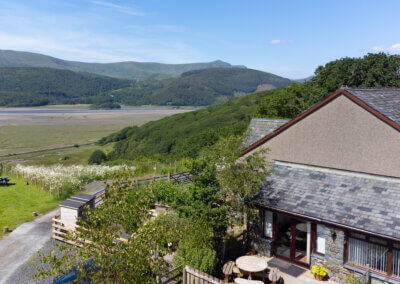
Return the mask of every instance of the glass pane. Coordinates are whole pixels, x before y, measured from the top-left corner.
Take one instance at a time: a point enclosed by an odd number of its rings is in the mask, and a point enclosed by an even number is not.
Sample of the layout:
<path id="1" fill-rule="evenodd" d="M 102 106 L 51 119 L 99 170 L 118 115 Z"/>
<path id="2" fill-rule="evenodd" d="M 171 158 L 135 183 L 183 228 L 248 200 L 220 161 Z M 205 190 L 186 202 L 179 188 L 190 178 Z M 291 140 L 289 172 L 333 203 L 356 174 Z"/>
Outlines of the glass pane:
<path id="1" fill-rule="evenodd" d="M 302 262 L 307 263 L 307 223 L 303 222 L 300 222 L 296 224 L 296 231 L 295 252 L 295 259 L 298 261 Z"/>
<path id="2" fill-rule="evenodd" d="M 280 215 L 278 215 L 277 222 L 277 237 L 277 253 L 288 258 L 290 258 L 290 251 L 291 231 L 291 223 L 292 219 L 288 217 Z"/>
<path id="3" fill-rule="evenodd" d="M 269 211 L 264 211 L 264 235 L 267 237 L 272 238 L 273 234 L 273 213 Z"/>
<path id="4" fill-rule="evenodd" d="M 348 263 L 365 267 L 368 265 L 373 269 L 385 272 L 387 271 L 387 254 L 388 250 L 386 247 L 375 244 L 352 238 L 349 238 L 348 245 Z"/>
<path id="5" fill-rule="evenodd" d="M 318 224 L 317 225 L 317 237 L 316 246 L 316 250 L 318 253 L 325 254 L 325 244 L 326 228 L 325 226 Z"/>
<path id="6" fill-rule="evenodd" d="M 393 248 L 392 259 L 392 274 L 398 276 L 400 276 L 400 250 L 394 249 Z"/>
<path id="7" fill-rule="evenodd" d="M 384 245 L 387 245 L 387 241 L 384 240 L 371 237 L 368 239 L 372 242 Z"/>

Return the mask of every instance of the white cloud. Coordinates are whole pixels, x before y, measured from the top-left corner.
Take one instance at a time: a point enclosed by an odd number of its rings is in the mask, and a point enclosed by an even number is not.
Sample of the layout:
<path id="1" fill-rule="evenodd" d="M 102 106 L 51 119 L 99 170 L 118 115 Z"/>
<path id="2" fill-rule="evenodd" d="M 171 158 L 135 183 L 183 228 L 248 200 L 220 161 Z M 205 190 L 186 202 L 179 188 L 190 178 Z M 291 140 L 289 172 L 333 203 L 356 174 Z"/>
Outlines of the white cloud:
<path id="1" fill-rule="evenodd" d="M 170 25 L 151 25 L 136 32 L 130 29 L 129 25 L 123 26 L 116 34 L 115 29 L 100 29 L 95 25 L 91 25 L 102 20 L 104 15 L 90 11 L 82 11 L 73 14 L 65 13 L 50 16 L 46 11 L 30 9 L 30 7 L 15 4 L 15 6 L 0 9 L 0 49 L 5 49 L 36 52 L 68 60 L 88 62 L 146 61 L 170 63 L 184 63 L 196 61 L 204 61 L 204 56 L 195 48 L 179 39 L 159 36 L 159 32 L 173 32 L 184 31 L 185 27 Z M 114 23 L 110 19 L 109 24 Z"/>
<path id="2" fill-rule="evenodd" d="M 400 43 L 398 43 L 388 46 L 374 46 L 370 49 L 374 52 L 381 52 L 396 53 L 400 53 Z"/>
<path id="3" fill-rule="evenodd" d="M 109 2 L 93 0 L 91 3 L 102 6 L 112 8 L 118 11 L 129 15 L 138 16 L 145 16 L 146 14 L 133 8 L 116 4 Z"/>
<path id="4" fill-rule="evenodd" d="M 274 40 L 270 40 L 270 44 L 275 45 L 283 43 L 283 41 L 279 39 L 272 39 Z"/>

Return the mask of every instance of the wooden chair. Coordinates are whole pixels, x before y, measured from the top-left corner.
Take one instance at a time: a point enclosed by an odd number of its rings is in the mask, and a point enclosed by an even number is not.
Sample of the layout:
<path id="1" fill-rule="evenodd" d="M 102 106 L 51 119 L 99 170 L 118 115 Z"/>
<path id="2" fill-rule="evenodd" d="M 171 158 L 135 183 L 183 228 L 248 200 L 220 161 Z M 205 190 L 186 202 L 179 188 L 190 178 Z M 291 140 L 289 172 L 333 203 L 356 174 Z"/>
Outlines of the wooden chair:
<path id="1" fill-rule="evenodd" d="M 229 281 L 229 277 L 232 275 L 235 264 L 236 263 L 232 261 L 228 261 L 230 262 L 225 263 L 223 267 L 222 271 L 225 277 L 224 280 L 227 284 Z"/>

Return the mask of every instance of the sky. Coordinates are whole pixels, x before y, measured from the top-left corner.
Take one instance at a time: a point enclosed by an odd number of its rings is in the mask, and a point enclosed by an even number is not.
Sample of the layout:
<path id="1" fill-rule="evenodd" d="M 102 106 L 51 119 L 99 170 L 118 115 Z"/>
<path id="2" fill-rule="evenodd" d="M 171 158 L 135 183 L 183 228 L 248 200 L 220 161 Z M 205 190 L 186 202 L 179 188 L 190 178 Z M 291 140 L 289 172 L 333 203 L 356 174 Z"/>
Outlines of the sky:
<path id="1" fill-rule="evenodd" d="M 400 0 L 378 0 L 247 0 L 144 0 L 140 1 L 126 0 L 0 0 L 0 49 L 7 49 L 36 52 L 64 59 L 88 62 L 105 62 L 132 61 L 174 63 L 205 62 L 221 60 L 234 64 L 269 72 L 293 79 L 303 78 L 312 75 L 317 67 L 330 61 L 344 57 L 359 57 L 371 52 L 386 52 L 392 54 L 400 54 Z"/>

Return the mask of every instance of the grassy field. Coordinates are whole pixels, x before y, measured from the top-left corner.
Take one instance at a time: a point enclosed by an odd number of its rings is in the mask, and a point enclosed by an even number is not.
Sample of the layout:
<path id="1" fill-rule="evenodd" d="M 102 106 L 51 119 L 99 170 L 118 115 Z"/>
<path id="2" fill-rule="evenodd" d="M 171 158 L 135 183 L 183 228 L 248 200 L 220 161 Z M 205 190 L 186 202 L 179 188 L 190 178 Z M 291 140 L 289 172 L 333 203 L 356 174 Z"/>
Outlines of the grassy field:
<path id="1" fill-rule="evenodd" d="M 11 181 L 14 185 L 0 187 L 0 228 L 7 226 L 11 228 L 11 230 L 15 229 L 17 225 L 35 219 L 31 215 L 32 211 L 43 214 L 57 207 L 57 206 L 60 201 L 52 197 L 49 192 L 43 191 L 39 188 L 33 185 L 25 185 L 25 180 L 11 177 Z M 5 234 L 0 230 L 0 238 Z"/>
<path id="2" fill-rule="evenodd" d="M 0 127 L 0 155 L 5 155 L 11 153 L 18 153 L 65 146 L 68 146 L 76 144 L 84 144 L 94 142 L 100 138 L 113 132 L 117 131 L 131 124 L 107 124 L 103 125 L 99 124 L 76 124 L 74 125 L 64 124 L 58 125 L 8 125 Z"/>

